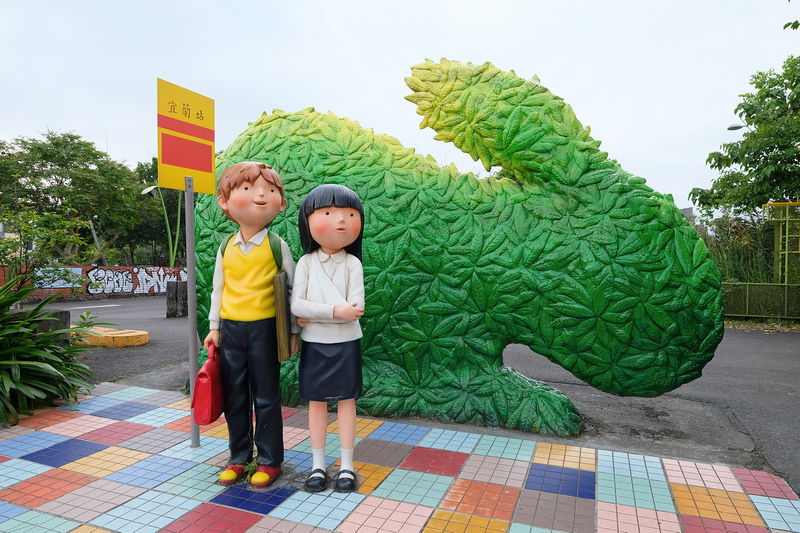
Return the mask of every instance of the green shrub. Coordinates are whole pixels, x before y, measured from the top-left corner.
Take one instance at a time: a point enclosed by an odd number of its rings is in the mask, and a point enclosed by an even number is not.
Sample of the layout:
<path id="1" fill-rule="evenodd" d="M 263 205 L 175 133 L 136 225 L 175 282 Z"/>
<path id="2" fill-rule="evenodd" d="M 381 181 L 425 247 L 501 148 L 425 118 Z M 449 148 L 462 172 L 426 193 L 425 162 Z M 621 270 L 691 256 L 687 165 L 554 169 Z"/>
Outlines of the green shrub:
<path id="1" fill-rule="evenodd" d="M 55 312 L 44 309 L 56 296 L 45 299 L 36 306 L 26 310 L 10 311 L 12 305 L 25 299 L 35 289 L 32 285 L 16 289 L 18 280 L 11 278 L 0 289 L 0 378 L 0 423 L 9 427 L 12 417 L 15 424 L 19 419 L 18 413 L 27 414 L 37 401 L 50 403 L 59 396 L 71 406 L 81 390 L 89 391 L 94 387 L 92 380 L 98 376 L 80 360 L 86 348 L 69 343 L 70 329 L 59 329 L 36 333 L 37 326 L 52 317 Z M 84 323 L 83 327 L 71 328 L 77 336 L 90 334 L 88 326 L 92 325 Z"/>

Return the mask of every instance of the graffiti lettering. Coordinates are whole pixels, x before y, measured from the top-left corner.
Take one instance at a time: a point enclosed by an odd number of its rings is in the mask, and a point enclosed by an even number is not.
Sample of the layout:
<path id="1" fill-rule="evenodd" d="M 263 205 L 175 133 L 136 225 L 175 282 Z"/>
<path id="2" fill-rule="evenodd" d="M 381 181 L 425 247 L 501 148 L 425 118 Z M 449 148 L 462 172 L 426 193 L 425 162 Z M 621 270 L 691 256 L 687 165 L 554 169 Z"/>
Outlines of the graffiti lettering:
<path id="1" fill-rule="evenodd" d="M 189 278 L 185 268 L 151 267 L 94 267 L 85 272 L 89 282 L 86 289 L 88 293 L 93 295 L 104 294 L 133 294 L 166 293 L 167 281 L 185 281 Z"/>
<path id="2" fill-rule="evenodd" d="M 134 287 L 131 272 L 129 271 L 114 269 L 107 269 L 98 267 L 86 273 L 90 283 L 87 291 L 92 294 L 132 293 Z"/>
<path id="3" fill-rule="evenodd" d="M 167 289 L 167 281 L 185 281 L 187 278 L 185 269 L 171 269 L 168 271 L 163 268 L 151 268 L 141 267 L 139 268 L 134 268 L 138 281 L 136 293 L 141 294 L 153 292 L 165 293 Z"/>

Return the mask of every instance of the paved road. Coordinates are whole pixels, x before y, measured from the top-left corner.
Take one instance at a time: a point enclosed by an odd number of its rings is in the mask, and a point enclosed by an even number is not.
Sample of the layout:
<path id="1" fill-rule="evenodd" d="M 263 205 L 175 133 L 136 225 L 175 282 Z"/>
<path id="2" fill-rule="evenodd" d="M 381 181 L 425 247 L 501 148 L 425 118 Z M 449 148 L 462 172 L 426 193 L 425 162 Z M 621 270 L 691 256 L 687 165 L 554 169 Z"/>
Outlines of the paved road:
<path id="1" fill-rule="evenodd" d="M 623 398 L 603 393 L 586 385 L 560 367 L 521 346 L 509 346 L 504 355 L 505 362 L 527 375 L 546 382 L 563 391 L 588 420 L 585 436 L 602 439 L 606 444 L 615 443 L 622 449 L 641 449 L 642 453 L 715 462 L 765 470 L 764 462 L 788 482 L 797 493 L 800 488 L 800 357 L 800 333 L 769 333 L 728 328 L 714 358 L 706 365 L 700 378 L 658 398 Z"/>
<path id="2" fill-rule="evenodd" d="M 537 440 L 728 465 L 774 472 L 784 478 L 800 494 L 800 337 L 800 333 L 768 333 L 727 329 L 714 358 L 706 367 L 702 377 L 658 398 L 629 398 L 610 395 L 591 388 L 558 366 L 520 345 L 509 345 L 504 354 L 505 362 L 523 374 L 543 381 L 563 391 L 582 413 L 586 427 L 581 436 L 567 439 L 537 435 Z M 87 355 L 87 364 L 100 375 L 101 381 L 114 381 L 164 390 L 181 390 L 188 380 L 188 319 L 182 318 L 166 319 L 166 298 L 161 296 L 61 303 L 51 306 L 70 310 L 74 322 L 82 312 L 90 311 L 101 320 L 115 323 L 121 327 L 149 331 L 149 345 L 121 349 L 91 348 Z M 468 431 L 514 435 L 513 431 L 470 427 Z"/>
<path id="3" fill-rule="evenodd" d="M 161 390 L 183 390 L 189 376 L 188 355 L 189 324 L 187 317 L 166 319 L 166 296 L 141 297 L 69 302 L 53 304 L 48 307 L 69 310 L 72 322 L 76 322 L 82 314 L 88 311 L 101 322 L 109 322 L 123 329 L 148 331 L 149 343 L 145 345 L 125 348 L 91 348 L 86 354 L 88 366 L 97 373 L 102 381 L 136 380 L 140 376 L 139 380 L 147 381 L 151 387 Z"/>

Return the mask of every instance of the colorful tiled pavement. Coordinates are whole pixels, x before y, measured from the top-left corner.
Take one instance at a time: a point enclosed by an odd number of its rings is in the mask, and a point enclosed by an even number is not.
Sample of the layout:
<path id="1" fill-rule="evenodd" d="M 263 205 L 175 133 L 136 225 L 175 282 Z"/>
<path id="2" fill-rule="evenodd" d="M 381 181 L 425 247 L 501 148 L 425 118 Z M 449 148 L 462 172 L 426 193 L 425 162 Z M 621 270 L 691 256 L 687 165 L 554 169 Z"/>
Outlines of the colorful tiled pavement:
<path id="1" fill-rule="evenodd" d="M 151 532 L 361 532 L 509 532 L 513 533 L 598 532 L 800 532 L 800 499 L 783 480 L 766 472 L 537 441 L 537 435 L 520 433 L 518 439 L 470 432 L 466 425 L 455 431 L 374 419 L 359 419 L 355 455 L 360 490 L 351 494 L 303 492 L 302 485 L 312 465 L 307 437 L 307 411 L 284 408 L 285 471 L 272 488 L 254 492 L 244 484 L 225 488 L 214 483 L 227 458 L 227 428 L 223 422 L 201 428 L 201 447 L 190 448 L 188 400 L 179 393 L 103 383 L 73 411 L 65 407 L 40 411 L 11 428 L 0 428 L 0 532 L 146 533 Z M 338 470 L 338 427 L 332 414 L 326 451 L 332 471 Z"/>

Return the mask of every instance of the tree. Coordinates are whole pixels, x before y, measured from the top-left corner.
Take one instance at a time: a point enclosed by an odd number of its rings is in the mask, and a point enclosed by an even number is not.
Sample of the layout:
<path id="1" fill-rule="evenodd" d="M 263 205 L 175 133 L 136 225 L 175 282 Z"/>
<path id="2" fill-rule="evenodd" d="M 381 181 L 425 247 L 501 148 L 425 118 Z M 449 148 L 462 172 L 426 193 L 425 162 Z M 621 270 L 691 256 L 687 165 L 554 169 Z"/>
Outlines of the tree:
<path id="1" fill-rule="evenodd" d="M 43 139 L 18 138 L 11 142 L 0 142 L 0 185 L 3 191 L 3 203 L 6 210 L 22 203 L 30 206 L 38 213 L 63 215 L 68 211 L 74 214 L 73 218 L 84 221 L 100 238 L 101 253 L 115 242 L 123 232 L 136 226 L 139 212 L 145 201 L 140 195 L 141 187 L 133 171 L 96 148 L 94 144 L 73 133 L 60 134 L 48 130 Z M 63 250 L 63 258 L 75 256 L 77 243 Z M 80 229 L 84 241 L 91 242 L 92 236 L 89 229 Z M 94 262 L 98 255 L 87 262 Z"/>
<path id="2" fill-rule="evenodd" d="M 129 267 L 143 262 L 137 262 L 137 250 L 155 241 L 160 241 L 160 234 L 163 224 L 163 217 L 158 203 L 149 196 L 142 196 L 141 193 L 152 181 L 157 180 L 157 158 L 152 158 L 152 163 L 138 163 L 134 172 L 138 190 L 140 194 L 137 200 L 138 208 L 137 218 L 135 226 L 126 228 L 120 232 L 120 237 L 114 247 L 119 250 L 123 263 Z"/>
<path id="3" fill-rule="evenodd" d="M 784 25 L 783 29 L 791 28 L 793 30 L 797 30 L 800 26 L 800 21 L 796 20 L 795 21 L 791 22 L 793 21 L 788 22 Z M 787 0 L 790 1 L 792 0 Z"/>
<path id="4" fill-rule="evenodd" d="M 722 145 L 722 150 L 710 153 L 706 162 L 713 168 L 720 171 L 720 176 L 714 180 L 710 189 L 694 188 L 688 197 L 701 208 L 726 208 L 735 213 L 751 212 L 758 209 L 765 203 L 795 199 L 800 193 L 800 57 L 790 56 L 784 63 L 782 72 L 777 73 L 772 70 L 755 74 L 750 81 L 756 91 L 742 95 L 742 101 L 735 109 L 735 113 L 741 118 L 747 129 L 740 140 Z"/>
<path id="5" fill-rule="evenodd" d="M 124 238 L 128 244 L 128 248 L 122 252 L 126 261 L 133 260 L 135 247 L 145 244 L 150 244 L 150 257 L 169 257 L 169 266 L 175 266 L 175 257 L 186 254 L 186 232 L 182 226 L 186 210 L 183 204 L 184 192 L 172 189 L 152 188 L 158 185 L 158 158 L 154 157 L 150 162 L 138 163 L 135 171 L 143 191 L 151 188 L 149 195 L 144 195 L 145 207 L 140 213 L 140 220 L 135 229 L 129 231 L 130 238 Z"/>
<path id="6" fill-rule="evenodd" d="M 75 248 L 84 243 L 76 231 L 87 225 L 69 215 L 51 214 L 41 214 L 27 206 L 19 206 L 12 211 L 5 211 L 0 208 L 0 221 L 6 230 L 0 242 L 0 267 L 7 267 L 7 279 L 15 279 L 15 290 L 29 284 L 35 287 L 50 286 L 54 283 L 65 284 L 75 289 L 82 283 L 82 276 L 68 270 L 63 266 L 77 263 L 76 258 L 67 256 L 63 261 L 58 259 L 65 256 L 64 249 Z"/>
<path id="7" fill-rule="evenodd" d="M 151 190 L 150 194 L 159 200 L 152 203 L 160 205 L 160 219 L 156 225 L 157 229 L 157 240 L 154 239 L 154 252 L 159 251 L 157 255 L 161 255 L 161 246 L 155 246 L 156 242 L 160 244 L 167 243 L 166 253 L 169 258 L 169 266 L 175 266 L 175 259 L 180 251 L 186 256 L 186 234 L 181 225 L 185 217 L 186 209 L 183 203 L 184 191 L 157 187 L 158 179 L 158 158 L 154 157 L 150 163 L 139 163 L 135 170 L 144 183 L 156 188 Z"/>

